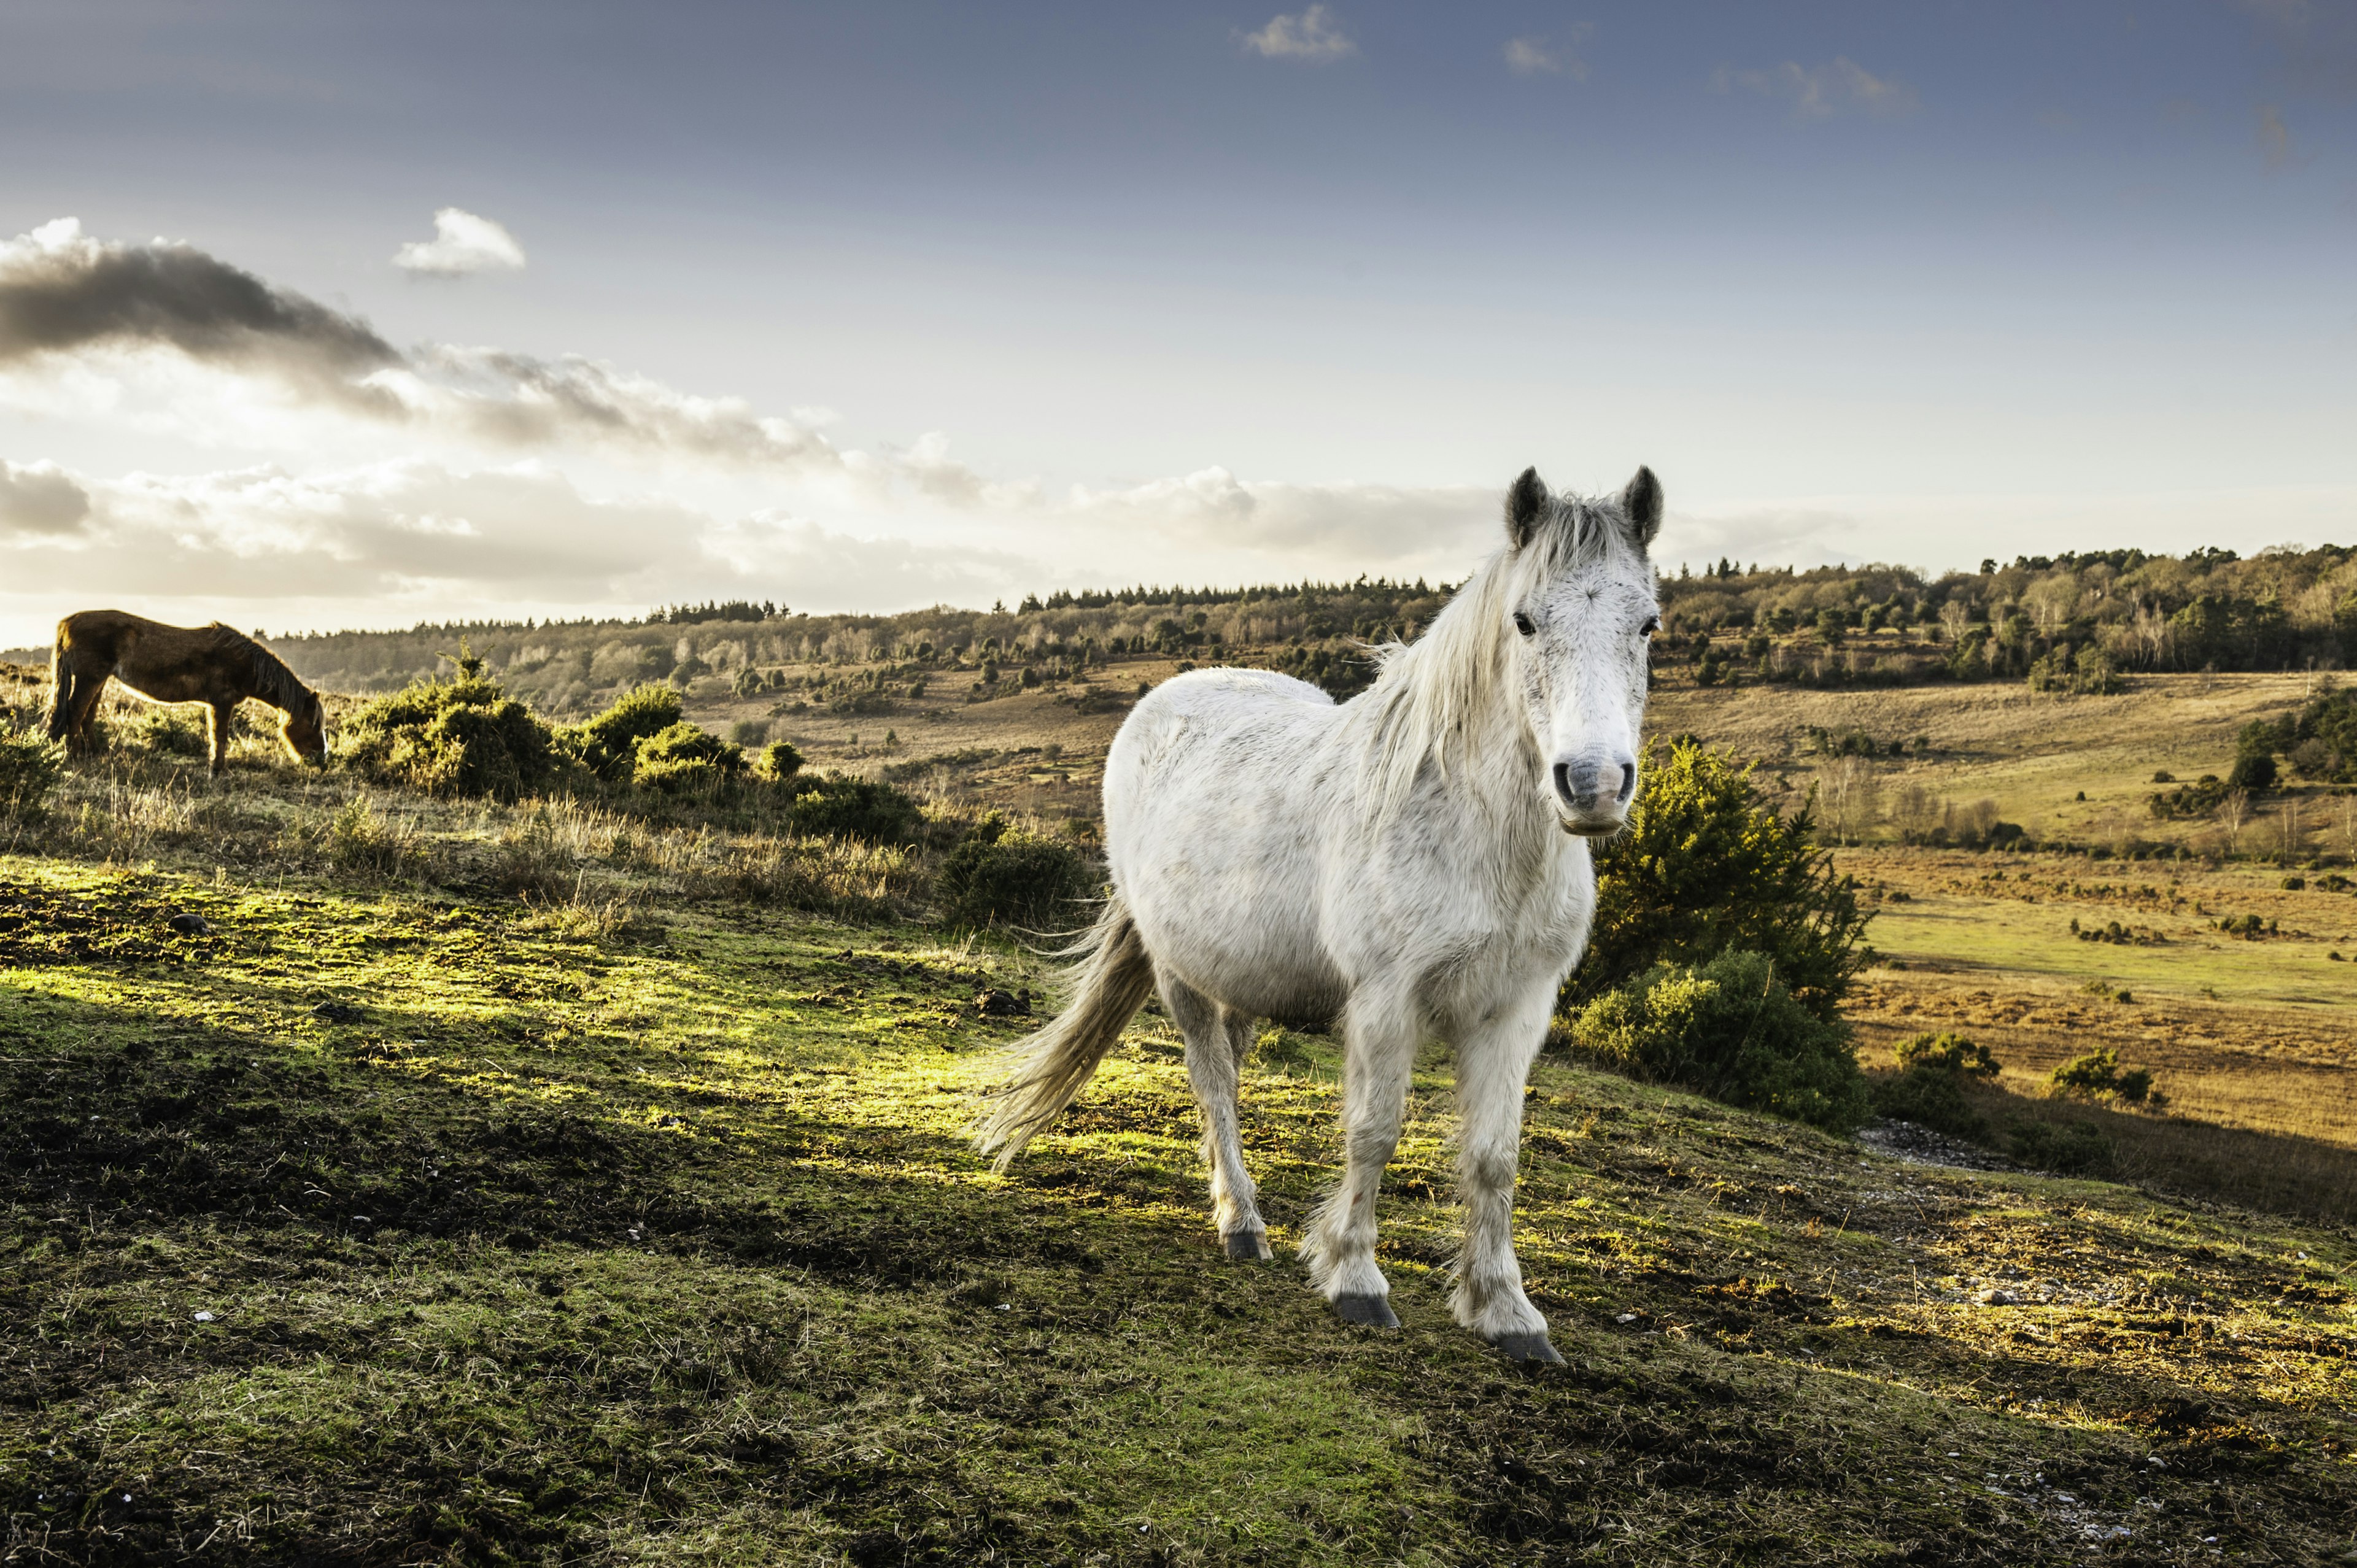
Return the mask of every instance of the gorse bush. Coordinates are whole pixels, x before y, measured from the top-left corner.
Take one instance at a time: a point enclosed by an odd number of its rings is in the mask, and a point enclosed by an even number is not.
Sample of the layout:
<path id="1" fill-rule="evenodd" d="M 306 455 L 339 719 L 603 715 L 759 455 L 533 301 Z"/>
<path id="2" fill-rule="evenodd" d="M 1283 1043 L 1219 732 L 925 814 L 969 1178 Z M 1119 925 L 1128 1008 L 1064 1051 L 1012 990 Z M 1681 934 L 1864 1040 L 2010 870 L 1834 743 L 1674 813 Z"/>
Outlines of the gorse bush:
<path id="1" fill-rule="evenodd" d="M 64 776 L 66 762 L 63 748 L 30 730 L 18 730 L 0 723 L 0 820 L 28 822 L 38 816 L 48 795 Z"/>
<path id="2" fill-rule="evenodd" d="M 1995 1078 L 2001 1068 L 1987 1047 L 1950 1033 L 1920 1035 L 1894 1046 L 1893 1052 L 1900 1071 L 1874 1080 L 1871 1090 L 1874 1108 L 1883 1117 L 1912 1122 L 1950 1135 L 1970 1139 L 1985 1138 L 1988 1130 L 1987 1119 L 1969 1101 L 1964 1086 L 1969 1077 Z"/>
<path id="3" fill-rule="evenodd" d="M 1763 954 L 1781 985 L 1822 1021 L 1832 1024 L 1856 972 L 1872 954 L 1860 941 L 1870 915 L 1859 908 L 1852 886 L 1813 843 L 1813 815 L 1806 807 L 1788 819 L 1757 796 L 1749 768 L 1689 740 L 1649 755 L 1644 787 L 1626 834 L 1598 852 L 1598 904 L 1589 950 L 1566 987 L 1566 1011 L 1663 964 L 1697 966 L 1735 949 Z"/>
<path id="4" fill-rule="evenodd" d="M 427 679 L 361 707 L 342 726 L 347 760 L 372 777 L 430 793 L 513 799 L 544 787 L 558 765 L 550 727 L 523 704 L 507 697 L 497 682 L 479 674 L 479 661 L 462 655 L 458 671 L 447 680 Z"/>
<path id="5" fill-rule="evenodd" d="M 786 782 L 792 798 L 787 814 L 791 832 L 804 837 L 847 837 L 876 844 L 905 843 L 914 839 L 921 818 L 916 800 L 890 785 L 847 778 L 816 778 L 799 774 Z"/>
<path id="6" fill-rule="evenodd" d="M 752 766 L 756 777 L 770 782 L 782 784 L 795 778 L 801 771 L 805 760 L 797 748 L 788 742 L 777 741 L 763 746 Z"/>
<path id="7" fill-rule="evenodd" d="M 1080 903 L 1096 894 L 1099 877 L 1090 861 L 1069 846 L 1009 828 L 999 814 L 992 811 L 945 859 L 937 879 L 936 897 L 943 921 L 955 928 L 976 929 L 998 925 L 1033 930 L 1055 929 L 1076 922 Z"/>
<path id="8" fill-rule="evenodd" d="M 587 768 L 603 779 L 617 781 L 631 779 L 637 766 L 639 743 L 655 736 L 684 721 L 679 692 L 663 685 L 642 685 L 624 693 L 608 710 L 565 733 L 565 745 Z"/>
<path id="9" fill-rule="evenodd" d="M 633 781 L 638 787 L 669 794 L 716 791 L 735 779 L 744 768 L 743 753 L 735 746 L 683 720 L 637 742 Z"/>
<path id="10" fill-rule="evenodd" d="M 2102 1129 L 2089 1122 L 2024 1120 L 2012 1122 L 2007 1133 L 2007 1155 L 2020 1165 L 2064 1175 L 2099 1176 L 2109 1172 L 2115 1165 L 2115 1144 Z"/>
<path id="11" fill-rule="evenodd" d="M 2116 1048 L 2107 1047 L 2081 1056 L 2054 1069 L 2049 1077 L 2049 1093 L 2056 1097 L 2078 1097 L 2092 1100 L 2158 1106 L 2167 1103 L 2167 1097 L 2154 1090 L 2151 1072 L 2142 1069 L 2120 1069 Z"/>
<path id="12" fill-rule="evenodd" d="M 1854 1129 L 1869 1114 L 1867 1091 L 1846 1030 L 1820 1017 L 1782 983 L 1770 959 L 1759 952 L 1732 950 L 1695 967 L 1660 963 L 1637 979 L 1594 1000 L 1578 1015 L 1571 1036 L 1575 1049 L 1631 1076 L 1685 1087 L 1734 1105 L 1767 1112 L 1835 1131 Z"/>

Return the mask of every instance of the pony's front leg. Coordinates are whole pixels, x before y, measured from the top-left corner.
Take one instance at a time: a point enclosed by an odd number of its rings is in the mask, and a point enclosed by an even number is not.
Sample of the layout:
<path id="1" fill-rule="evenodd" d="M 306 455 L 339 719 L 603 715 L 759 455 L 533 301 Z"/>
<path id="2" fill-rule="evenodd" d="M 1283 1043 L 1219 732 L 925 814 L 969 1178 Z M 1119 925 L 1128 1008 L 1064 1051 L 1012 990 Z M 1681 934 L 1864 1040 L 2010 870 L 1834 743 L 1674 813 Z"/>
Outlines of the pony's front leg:
<path id="1" fill-rule="evenodd" d="M 235 710 L 235 703 L 225 705 L 216 703 L 210 706 L 209 729 L 210 751 L 209 772 L 217 776 L 222 769 L 227 760 Z"/>
<path id="2" fill-rule="evenodd" d="M 1459 1112 L 1458 1172 L 1466 1230 L 1451 1305 L 1456 1320 L 1515 1359 L 1551 1363 L 1562 1361 L 1549 1341 L 1546 1322 L 1526 1295 L 1512 1242 L 1512 1219 L 1525 1085 L 1531 1065 L 1543 1044 L 1555 989 L 1551 985 L 1463 1033 L 1456 1050 Z"/>
<path id="3" fill-rule="evenodd" d="M 1345 1320 L 1383 1327 L 1398 1326 L 1388 1302 L 1388 1283 L 1374 1261 L 1377 1196 L 1381 1179 L 1399 1137 L 1418 1035 L 1417 1024 L 1404 997 L 1378 1005 L 1353 1001 L 1345 1022 L 1345 1083 L 1342 1118 L 1345 1166 L 1340 1186 L 1320 1204 L 1302 1249 L 1314 1283 Z"/>

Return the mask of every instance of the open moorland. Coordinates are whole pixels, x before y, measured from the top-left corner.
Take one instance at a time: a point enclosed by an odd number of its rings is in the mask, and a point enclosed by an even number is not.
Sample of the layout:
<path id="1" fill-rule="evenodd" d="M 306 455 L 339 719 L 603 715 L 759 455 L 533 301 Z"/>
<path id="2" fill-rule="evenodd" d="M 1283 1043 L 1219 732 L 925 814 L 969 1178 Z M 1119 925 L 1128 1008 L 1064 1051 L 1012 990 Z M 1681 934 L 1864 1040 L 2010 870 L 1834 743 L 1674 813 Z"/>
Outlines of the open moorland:
<path id="1" fill-rule="evenodd" d="M 1073 1115 L 1002 1178 L 959 1140 L 971 1097 L 1048 979 L 1022 943 L 945 930 L 926 901 L 944 834 L 987 811 L 1085 847 L 1102 752 L 1130 695 L 1189 657 L 1181 648 L 1087 664 L 1081 679 L 909 679 L 904 662 L 829 657 L 793 692 L 690 677 L 687 712 L 712 730 L 791 740 L 815 769 L 898 779 L 941 832 L 896 848 L 789 839 L 776 822 L 607 800 L 454 800 L 290 766 L 251 733 L 219 781 L 135 706 L 0 852 L 0 1294 L 14 1332 L 0 1363 L 0 1559 L 31 1562 L 1532 1563 L 2305 1563 L 2351 1560 L 2357 1124 L 2347 1001 L 2357 897 L 2333 887 L 2332 793 L 2290 786 L 2309 814 L 2288 858 L 2249 826 L 2151 817 L 2152 773 L 2224 772 L 2242 725 L 2298 704 L 2305 675 L 2132 675 L 2118 694 L 2056 697 L 1991 684 L 1839 692 L 1660 680 L 1653 727 L 1738 748 L 1790 804 L 1842 790 L 1839 861 L 1878 912 L 1851 1013 L 1867 1061 L 1918 1031 L 1967 1033 L 2004 1062 L 1989 1102 L 2102 1123 L 2120 1151 L 2109 1181 L 1847 1140 L 1545 1057 L 1531 1099 L 1518 1241 L 1566 1368 L 1512 1369 L 1447 1321 L 1448 1062 L 1428 1052 L 1391 1183 L 1383 1256 L 1406 1327 L 1388 1336 L 1338 1324 L 1307 1290 L 1290 1249 L 1332 1163 L 1340 1053 L 1328 1036 L 1269 1029 L 1245 1079 L 1245 1130 L 1279 1262 L 1230 1264 L 1210 1234 L 1176 1036 L 1149 1010 Z M 2157 1072 L 2165 1110 L 2061 1106 L 2041 1094 L 2048 1069 L 2097 1044 Z M 1996 851 L 1902 842 L 1986 801 L 2026 834 Z M 1905 746 L 1842 752 L 1853 733 Z"/>

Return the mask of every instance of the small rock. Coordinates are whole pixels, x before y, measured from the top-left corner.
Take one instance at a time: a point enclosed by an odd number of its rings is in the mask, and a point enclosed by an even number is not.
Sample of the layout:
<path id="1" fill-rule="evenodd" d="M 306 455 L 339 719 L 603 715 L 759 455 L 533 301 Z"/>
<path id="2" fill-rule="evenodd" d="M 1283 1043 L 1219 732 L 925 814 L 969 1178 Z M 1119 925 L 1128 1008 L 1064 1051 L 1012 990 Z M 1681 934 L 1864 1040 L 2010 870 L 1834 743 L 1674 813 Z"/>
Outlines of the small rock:
<path id="1" fill-rule="evenodd" d="M 181 913 L 171 916 L 166 922 L 168 928 L 176 933 L 191 936 L 210 935 L 213 929 L 209 921 L 199 916 L 189 913 Z"/>
<path id="2" fill-rule="evenodd" d="M 1614 1320 L 1617 1324 L 1625 1325 L 1635 1322 L 1637 1318 L 1637 1315 L 1633 1313 L 1624 1313 L 1616 1315 Z"/>
<path id="3" fill-rule="evenodd" d="M 340 1002 L 329 1001 L 321 1003 L 311 1009 L 312 1015 L 324 1023 L 345 1025 L 361 1022 L 365 1015 L 360 1008 Z"/>
<path id="4" fill-rule="evenodd" d="M 210 1310 L 199 1310 L 194 1314 L 194 1321 L 200 1323 L 209 1323 L 216 1320 L 216 1315 Z"/>
<path id="5" fill-rule="evenodd" d="M 1974 1298 L 1980 1305 L 1991 1306 L 2010 1306 L 2019 1305 L 2020 1297 L 2013 1291 L 1993 1288 L 1983 1292 Z"/>
<path id="6" fill-rule="evenodd" d="M 996 988 L 986 988 L 976 993 L 973 1004 L 978 1015 L 985 1016 L 1030 1016 L 1032 1011 L 1028 993 L 1017 993 Z"/>

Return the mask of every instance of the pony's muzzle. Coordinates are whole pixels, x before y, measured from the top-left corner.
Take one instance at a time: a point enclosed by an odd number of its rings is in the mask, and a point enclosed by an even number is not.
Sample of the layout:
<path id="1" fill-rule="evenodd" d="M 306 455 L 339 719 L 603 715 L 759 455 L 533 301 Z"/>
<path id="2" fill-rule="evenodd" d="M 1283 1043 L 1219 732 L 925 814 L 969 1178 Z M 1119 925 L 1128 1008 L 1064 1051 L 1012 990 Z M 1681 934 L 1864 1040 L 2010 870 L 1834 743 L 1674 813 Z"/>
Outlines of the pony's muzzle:
<path id="1" fill-rule="evenodd" d="M 1553 785 L 1563 812 L 1566 830 L 1577 834 L 1598 835 L 1618 832 L 1623 825 L 1638 777 L 1635 759 L 1622 752 L 1609 758 L 1587 757 L 1558 760 L 1551 770 Z"/>

